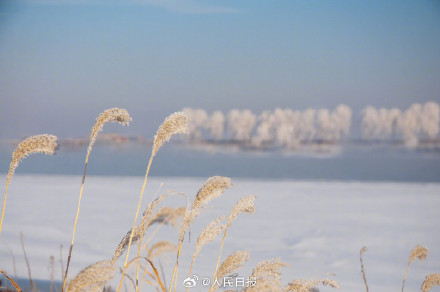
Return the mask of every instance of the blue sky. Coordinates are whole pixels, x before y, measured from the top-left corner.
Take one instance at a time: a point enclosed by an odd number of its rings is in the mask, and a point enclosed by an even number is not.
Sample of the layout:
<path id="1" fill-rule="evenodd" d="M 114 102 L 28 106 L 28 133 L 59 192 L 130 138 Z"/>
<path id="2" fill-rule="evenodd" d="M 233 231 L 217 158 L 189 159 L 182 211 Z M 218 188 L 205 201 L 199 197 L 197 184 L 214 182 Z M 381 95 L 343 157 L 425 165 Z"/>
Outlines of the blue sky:
<path id="1" fill-rule="evenodd" d="M 85 0 L 0 1 L 0 138 L 16 138 L 41 133 L 52 133 L 60 137 L 83 136 L 88 134 L 96 116 L 105 109 L 116 106 L 126 108 L 135 119 L 130 127 L 120 130 L 116 125 L 109 130 L 151 136 L 165 116 L 186 106 L 227 111 L 233 108 L 250 109 L 257 113 L 265 109 L 284 107 L 298 109 L 328 107 L 332 108 L 341 102 L 349 105 L 356 113 L 367 105 L 405 108 L 415 102 L 440 101 L 440 4 L 437 0 L 342 1 L 231 1 Z"/>

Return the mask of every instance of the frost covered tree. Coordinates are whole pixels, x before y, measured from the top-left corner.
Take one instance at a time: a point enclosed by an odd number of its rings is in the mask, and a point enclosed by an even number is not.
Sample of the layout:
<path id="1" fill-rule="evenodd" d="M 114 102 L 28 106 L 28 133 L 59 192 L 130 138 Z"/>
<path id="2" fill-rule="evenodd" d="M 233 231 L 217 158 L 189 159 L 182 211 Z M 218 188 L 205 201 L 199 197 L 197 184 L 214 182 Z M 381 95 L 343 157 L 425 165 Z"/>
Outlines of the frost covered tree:
<path id="1" fill-rule="evenodd" d="M 397 130 L 401 133 L 406 147 L 412 148 L 417 146 L 419 141 L 419 133 L 422 127 L 421 121 L 422 105 L 418 104 L 413 104 L 401 115 L 397 123 Z"/>
<path id="2" fill-rule="evenodd" d="M 336 142 L 341 140 L 343 136 L 348 134 L 351 126 L 351 122 L 352 110 L 347 106 L 342 104 L 337 107 L 331 112 L 327 109 L 322 109 L 318 110 L 316 123 L 317 125 L 317 139 L 325 141 Z"/>
<path id="3" fill-rule="evenodd" d="M 430 139 L 434 139 L 438 134 L 439 132 L 440 116 L 440 105 L 434 102 L 428 102 L 423 105 L 422 111 L 421 122 L 422 132 Z"/>
<path id="4" fill-rule="evenodd" d="M 303 111 L 301 115 L 300 126 L 300 136 L 302 141 L 309 141 L 313 140 L 316 134 L 315 120 L 316 114 L 316 110 L 314 109 L 309 108 L 304 111 Z"/>
<path id="5" fill-rule="evenodd" d="M 251 112 L 251 111 L 246 109 L 241 111 L 237 109 L 233 109 L 228 113 L 227 117 L 228 127 L 232 135 L 232 139 L 240 141 L 245 141 L 250 140 L 252 130 L 255 126 L 256 122 L 256 115 Z"/>
<path id="6" fill-rule="evenodd" d="M 379 114 L 375 107 L 369 106 L 362 110 L 361 115 L 361 132 L 362 138 L 368 140 L 375 139 L 377 135 L 377 129 L 379 122 Z"/>
<path id="7" fill-rule="evenodd" d="M 225 126 L 225 118 L 224 114 L 220 111 L 214 111 L 212 115 L 210 116 L 207 124 L 207 128 L 211 136 L 216 140 L 220 140 L 223 138 Z"/>
<path id="8" fill-rule="evenodd" d="M 290 109 L 276 109 L 274 112 L 275 122 L 275 126 L 276 140 L 278 144 L 287 148 L 294 149 L 300 147 L 300 138 L 298 134 L 299 133 L 300 115 L 299 111 L 294 111 Z"/>
<path id="9" fill-rule="evenodd" d="M 351 109 L 345 105 L 339 105 L 335 110 L 331 112 L 327 109 L 316 110 L 309 108 L 303 111 L 277 108 L 273 112 L 269 111 L 264 111 L 258 118 L 259 123 L 257 127 L 256 134 L 252 139 L 254 145 L 259 146 L 265 143 L 272 143 L 290 149 L 295 149 L 308 142 L 312 142 L 315 138 L 327 141 L 339 141 L 344 135 L 348 134 L 351 126 Z"/>
<path id="10" fill-rule="evenodd" d="M 333 123 L 335 124 L 335 132 L 334 136 L 336 140 L 340 140 L 343 136 L 349 134 L 351 123 L 352 112 L 350 108 L 346 105 L 342 104 L 337 106 L 335 110 L 333 111 L 332 116 Z"/>
<path id="11" fill-rule="evenodd" d="M 439 133 L 440 113 L 440 108 L 438 104 L 434 102 L 428 102 L 423 105 L 416 103 L 411 105 L 408 109 L 403 112 L 397 108 L 387 109 L 383 108 L 377 109 L 370 106 L 361 111 L 361 130 L 363 139 L 370 139 L 385 140 L 399 135 L 403 140 L 404 144 L 408 147 L 417 147 L 421 138 L 435 139 Z"/>
<path id="12" fill-rule="evenodd" d="M 361 128 L 362 138 L 368 140 L 374 140 L 378 139 L 382 140 L 391 138 L 396 133 L 398 120 L 400 119 L 402 114 L 400 110 L 396 108 L 388 109 L 383 108 L 377 109 L 371 106 L 369 106 L 361 112 Z"/>
<path id="13" fill-rule="evenodd" d="M 256 133 L 252 138 L 252 144 L 258 147 L 262 146 L 265 143 L 273 143 L 274 141 L 275 133 L 275 119 L 274 115 L 272 111 L 266 110 L 261 113 L 258 117 L 258 121 L 259 123 L 256 129 Z"/>

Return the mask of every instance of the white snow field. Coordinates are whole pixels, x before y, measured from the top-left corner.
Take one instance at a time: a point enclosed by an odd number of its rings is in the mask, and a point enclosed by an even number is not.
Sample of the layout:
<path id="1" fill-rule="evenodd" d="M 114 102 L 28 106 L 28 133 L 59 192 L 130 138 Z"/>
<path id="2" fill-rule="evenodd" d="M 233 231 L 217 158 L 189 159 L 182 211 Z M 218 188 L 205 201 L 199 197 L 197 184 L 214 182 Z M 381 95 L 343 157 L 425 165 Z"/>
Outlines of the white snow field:
<path id="1" fill-rule="evenodd" d="M 223 252 L 223 259 L 236 250 L 249 250 L 250 259 L 246 266 L 239 271 L 239 276 L 248 276 L 255 265 L 260 261 L 279 257 L 291 265 L 283 269 L 283 280 L 286 285 L 290 280 L 329 277 L 338 280 L 341 287 L 339 291 L 366 291 L 360 274 L 359 251 L 365 245 L 369 250 L 364 256 L 367 278 L 371 291 L 400 291 L 410 251 L 419 243 L 431 250 L 425 261 L 416 260 L 410 267 L 405 291 L 419 291 L 426 274 L 440 272 L 440 183 L 394 183 L 260 180 L 254 179 L 233 179 L 234 186 L 221 197 L 210 202 L 208 210 L 197 219 L 191 230 L 191 241 L 186 237 L 179 268 L 178 292 L 183 290 L 182 282 L 188 275 L 188 270 L 196 239 L 205 226 L 220 215 L 228 214 L 235 203 L 241 196 L 256 195 L 256 212 L 251 215 L 243 214 L 234 222 L 227 235 Z M 13 178 L 9 188 L 4 225 L 0 240 L 0 268 L 13 275 L 12 257 L 6 246 L 12 250 L 16 259 L 18 276 L 27 278 L 27 271 L 20 243 L 20 230 L 24 235 L 26 248 L 34 279 L 49 279 L 49 257 L 53 255 L 56 261 L 55 277 L 60 280 L 59 247 L 63 245 L 63 260 L 65 265 L 75 216 L 81 180 L 81 176 L 51 175 L 18 175 Z M 132 225 L 143 180 L 138 177 L 87 176 L 86 180 L 69 276 L 73 277 L 79 270 L 99 260 L 111 258 L 116 246 Z M 147 184 L 142 211 L 156 194 L 162 181 L 164 185 L 161 191 L 172 190 L 186 193 L 192 200 L 198 189 L 207 178 L 169 178 L 151 177 Z M 219 250 L 219 238 L 203 248 L 194 266 L 194 273 L 200 277 L 212 277 Z M 176 243 L 178 232 L 170 226 L 163 226 L 151 242 L 166 239 Z M 167 281 L 171 278 L 174 254 L 170 254 L 162 259 Z M 181 196 L 173 196 L 163 201 L 162 205 L 185 206 L 187 201 Z M 207 291 L 202 286 L 196 286 L 192 291 Z M 155 291 L 143 283 L 143 291 Z M 130 258 L 135 256 L 137 249 L 131 249 Z M 335 273 L 336 277 L 325 275 L 320 273 Z M 332 291 L 332 288 L 321 288 L 321 291 Z M 113 283 L 119 281 L 119 273 Z M 123 258 L 118 263 L 123 266 Z M 440 291 L 438 287 L 430 291 Z"/>

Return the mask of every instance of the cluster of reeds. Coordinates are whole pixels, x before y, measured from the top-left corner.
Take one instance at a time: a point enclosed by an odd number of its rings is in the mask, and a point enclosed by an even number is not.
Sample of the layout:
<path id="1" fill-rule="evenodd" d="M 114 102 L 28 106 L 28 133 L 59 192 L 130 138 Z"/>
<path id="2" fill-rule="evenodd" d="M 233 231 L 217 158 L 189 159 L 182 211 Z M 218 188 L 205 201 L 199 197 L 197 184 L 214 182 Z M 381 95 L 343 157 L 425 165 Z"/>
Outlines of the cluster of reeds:
<path id="1" fill-rule="evenodd" d="M 182 286 L 177 287 L 178 283 L 179 261 L 185 236 L 198 216 L 205 211 L 209 202 L 223 195 L 226 190 L 233 186 L 230 178 L 218 176 L 210 177 L 197 192 L 192 203 L 186 193 L 166 192 L 155 198 L 147 205 L 140 219 L 138 219 L 145 189 L 152 162 L 162 146 L 174 135 L 188 133 L 189 118 L 182 112 L 177 112 L 171 115 L 160 125 L 154 138 L 153 144 L 132 227 L 121 240 L 112 255 L 85 268 L 68 282 L 68 275 L 80 209 L 89 158 L 98 134 L 106 123 L 116 122 L 127 126 L 132 119 L 126 109 L 112 108 L 101 113 L 93 126 L 87 151 L 70 246 L 61 291 L 72 292 L 83 292 L 87 291 L 102 292 L 109 281 L 114 278 L 118 271 L 118 260 L 125 254 L 124 264 L 119 269 L 121 276 L 117 291 L 121 291 L 123 286 L 127 284 L 137 292 L 145 285 L 152 290 L 167 292 L 180 290 Z M 255 196 L 247 196 L 238 200 L 231 212 L 214 220 L 205 227 L 196 241 L 187 279 L 191 279 L 192 270 L 201 249 L 223 234 L 219 249 L 217 262 L 212 274 L 212 283 L 209 287 L 209 292 L 218 290 L 228 276 L 234 275 L 249 259 L 249 253 L 245 251 L 237 251 L 228 256 L 221 264 L 222 252 L 228 230 L 236 218 L 242 214 L 252 214 L 255 210 Z M 288 265 L 278 258 L 258 263 L 248 278 L 254 280 L 242 290 L 250 292 L 257 291 L 316 291 L 318 286 L 325 286 L 339 288 L 339 284 L 334 280 L 330 279 L 293 280 L 285 286 L 282 282 L 281 269 Z M 5 209 L 8 186 L 20 161 L 30 154 L 40 152 L 53 155 L 58 146 L 56 137 L 51 135 L 38 135 L 26 139 L 18 145 L 12 156 L 12 160 L 7 177 L 5 195 L 0 226 L 1 231 Z M 168 224 L 176 228 L 177 244 L 167 241 L 151 242 L 161 227 Z M 176 253 L 173 271 L 168 284 L 160 257 L 171 252 Z M 188 206 L 175 208 L 159 205 L 170 196 L 184 196 Z M 439 274 L 430 274 L 423 285 L 422 291 L 428 291 L 434 285 L 439 285 Z M 427 250 L 420 247 L 412 252 L 405 276 L 412 261 L 426 257 Z M 22 289 L 4 271 L 0 270 L 19 292 Z M 137 244 L 137 255 L 130 257 L 130 247 Z M 363 249 L 361 253 L 362 273 L 368 291 L 362 257 Z M 51 278 L 53 278 L 53 256 L 51 262 L 52 269 Z M 186 286 L 188 292 L 191 286 Z M 61 265 L 63 270 L 62 256 Z"/>
<path id="2" fill-rule="evenodd" d="M 405 283 L 408 275 L 408 271 L 411 264 L 413 262 L 417 259 L 423 261 L 427 258 L 429 251 L 428 249 L 418 244 L 410 253 L 409 260 L 404 275 L 401 292 L 403 292 L 405 287 Z M 436 286 L 440 286 L 440 275 L 438 272 L 433 274 L 429 274 L 424 281 L 421 286 L 421 292 L 426 292 L 430 291 L 432 287 Z M 363 259 L 363 254 L 366 253 L 367 249 L 368 248 L 364 247 L 360 251 L 360 256 L 361 272 L 362 276 L 367 292 L 369 291 L 369 286 L 366 277 L 366 273 L 364 264 Z"/>

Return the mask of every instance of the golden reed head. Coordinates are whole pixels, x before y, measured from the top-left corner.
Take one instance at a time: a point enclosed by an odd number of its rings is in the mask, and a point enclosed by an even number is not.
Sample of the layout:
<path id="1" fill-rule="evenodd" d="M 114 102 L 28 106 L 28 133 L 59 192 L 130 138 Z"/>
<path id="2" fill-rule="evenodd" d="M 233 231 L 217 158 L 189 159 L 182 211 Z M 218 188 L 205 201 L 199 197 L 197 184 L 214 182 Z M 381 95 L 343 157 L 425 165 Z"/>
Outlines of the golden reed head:
<path id="1" fill-rule="evenodd" d="M 57 137 L 52 135 L 44 134 L 40 134 L 42 135 L 31 136 L 20 142 L 13 153 L 7 177 L 7 185 L 10 182 L 14 174 L 15 170 L 21 161 L 29 155 L 35 153 L 44 153 L 50 155 L 54 154 L 58 147 L 57 141 Z"/>

